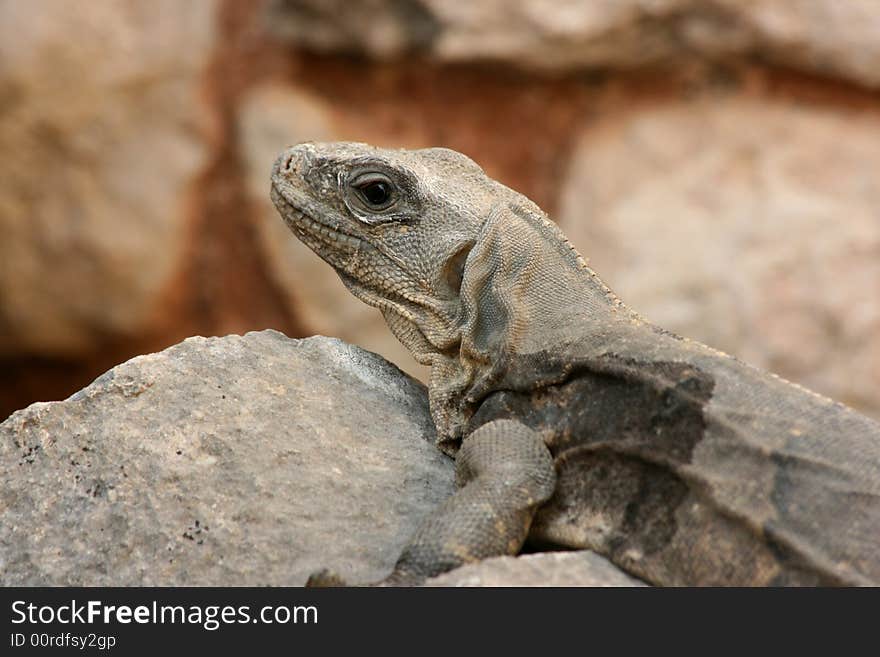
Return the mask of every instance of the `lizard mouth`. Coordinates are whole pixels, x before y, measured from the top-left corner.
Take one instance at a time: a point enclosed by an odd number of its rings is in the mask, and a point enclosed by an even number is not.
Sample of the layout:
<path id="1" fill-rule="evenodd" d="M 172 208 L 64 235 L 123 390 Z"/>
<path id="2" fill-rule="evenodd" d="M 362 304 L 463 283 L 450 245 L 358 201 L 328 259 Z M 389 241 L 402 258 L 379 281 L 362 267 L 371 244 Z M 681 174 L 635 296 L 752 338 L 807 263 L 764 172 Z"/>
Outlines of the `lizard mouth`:
<path id="1" fill-rule="evenodd" d="M 281 191 L 273 185 L 270 192 L 271 198 L 276 208 L 288 226 L 304 244 L 335 267 L 344 266 L 349 263 L 341 261 L 340 255 L 356 255 L 365 245 L 365 241 L 347 232 L 316 219 L 307 212 L 288 200 Z"/>

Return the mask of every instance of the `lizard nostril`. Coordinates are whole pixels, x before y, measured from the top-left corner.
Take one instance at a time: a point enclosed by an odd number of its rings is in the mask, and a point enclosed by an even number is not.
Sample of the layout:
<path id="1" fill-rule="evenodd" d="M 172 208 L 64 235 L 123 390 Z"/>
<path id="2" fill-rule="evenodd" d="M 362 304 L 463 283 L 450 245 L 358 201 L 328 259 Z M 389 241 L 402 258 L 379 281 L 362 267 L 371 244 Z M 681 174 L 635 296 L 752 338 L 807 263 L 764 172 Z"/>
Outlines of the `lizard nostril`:
<path id="1" fill-rule="evenodd" d="M 284 157 L 282 164 L 282 170 L 288 173 L 293 173 L 295 170 L 295 157 L 293 154 L 289 154 Z"/>
<path id="2" fill-rule="evenodd" d="M 300 170 L 299 157 L 295 152 L 288 152 L 281 155 L 276 162 L 273 175 L 277 175 L 279 174 L 288 176 L 295 175 Z"/>

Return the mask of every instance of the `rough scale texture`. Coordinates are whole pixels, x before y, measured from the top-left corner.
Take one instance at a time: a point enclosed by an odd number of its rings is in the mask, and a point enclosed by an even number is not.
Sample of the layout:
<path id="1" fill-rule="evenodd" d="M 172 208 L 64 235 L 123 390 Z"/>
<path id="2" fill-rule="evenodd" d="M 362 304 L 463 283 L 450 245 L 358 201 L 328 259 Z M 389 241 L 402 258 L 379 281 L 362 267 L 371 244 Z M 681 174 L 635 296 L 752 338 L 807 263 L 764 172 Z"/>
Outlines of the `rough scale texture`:
<path id="1" fill-rule="evenodd" d="M 625 306 L 589 267 L 545 214 L 529 200 L 489 178 L 469 158 L 448 149 L 387 150 L 354 143 L 304 144 L 287 150 L 277 159 L 272 176 L 272 199 L 298 238 L 332 265 L 355 296 L 381 309 L 392 331 L 422 363 L 432 366 L 429 396 L 440 448 L 452 455 L 462 448 L 456 466 L 459 491 L 422 525 L 387 581 L 398 584 L 496 554 L 515 554 L 528 536 L 544 544 L 597 550 L 629 572 L 655 584 L 771 585 L 880 584 L 880 425 L 846 407 L 712 349 L 651 325 Z M 481 454 L 476 476 L 470 465 L 473 452 Z M 547 502 L 546 486 L 555 478 L 555 489 Z"/>
<path id="2" fill-rule="evenodd" d="M 387 573 L 419 520 L 452 490 L 452 463 L 432 447 L 433 433 L 423 387 L 377 356 L 334 339 L 291 340 L 273 330 L 221 338 L 191 338 L 160 353 L 138 357 L 115 368 L 66 401 L 34 404 L 0 424 L 0 575 L 1 585 L 300 585 L 315 568 L 328 564 L 354 579 L 375 579 Z"/>

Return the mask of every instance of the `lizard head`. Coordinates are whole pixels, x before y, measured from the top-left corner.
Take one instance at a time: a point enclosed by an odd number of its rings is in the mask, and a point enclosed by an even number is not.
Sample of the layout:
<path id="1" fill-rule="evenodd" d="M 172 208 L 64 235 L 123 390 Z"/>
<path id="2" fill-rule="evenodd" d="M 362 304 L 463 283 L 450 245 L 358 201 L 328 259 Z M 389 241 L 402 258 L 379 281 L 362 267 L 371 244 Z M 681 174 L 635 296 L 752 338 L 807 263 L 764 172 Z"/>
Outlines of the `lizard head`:
<path id="1" fill-rule="evenodd" d="M 459 339 L 462 310 L 459 298 L 465 261 L 502 186 L 486 176 L 480 167 L 467 157 L 449 149 L 389 150 L 358 143 L 304 143 L 285 150 L 273 167 L 271 195 L 277 209 L 295 235 L 333 267 L 350 291 L 361 300 L 382 310 L 392 330 L 423 364 L 433 364 L 437 355 L 455 348 Z"/>
<path id="2" fill-rule="evenodd" d="M 296 236 L 333 267 L 351 292 L 363 301 L 380 309 L 393 333 L 421 363 L 432 366 L 429 396 L 441 443 L 454 446 L 471 411 L 513 360 L 525 355 L 540 359 L 539 354 L 570 338 L 571 327 L 585 308 L 591 315 L 616 302 L 556 227 L 532 201 L 490 178 L 470 159 L 449 149 L 389 150 L 358 143 L 304 143 L 285 150 L 273 166 L 271 196 L 277 209 Z"/>

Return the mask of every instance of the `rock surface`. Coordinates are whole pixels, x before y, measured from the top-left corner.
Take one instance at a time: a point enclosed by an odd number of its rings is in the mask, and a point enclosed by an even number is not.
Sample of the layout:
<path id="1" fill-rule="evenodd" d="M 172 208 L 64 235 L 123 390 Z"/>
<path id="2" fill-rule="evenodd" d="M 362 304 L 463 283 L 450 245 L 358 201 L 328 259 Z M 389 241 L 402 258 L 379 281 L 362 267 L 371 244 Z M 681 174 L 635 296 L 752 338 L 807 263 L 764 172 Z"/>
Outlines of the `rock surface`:
<path id="1" fill-rule="evenodd" d="M 837 75 L 871 86 L 880 86 L 880 17 L 874 0 L 711 0 L 482 0 L 474 3 L 457 0 L 369 0 L 353 11 L 345 0 L 276 0 L 272 5 L 270 24 L 279 35 L 291 42 L 323 52 L 358 52 L 382 59 L 418 51 L 438 59 L 458 61 L 492 60 L 559 72 L 580 68 L 632 68 L 678 60 L 709 59 L 756 56 L 799 69 Z"/>
<path id="2" fill-rule="evenodd" d="M 215 1 L 180 3 L 175 0 L 96 2 L 83 6 L 63 0 L 32 2 L 0 1 L 0 175 L 0 357 L 21 352 L 70 358 L 93 349 L 109 336 L 130 336 L 141 331 L 180 264 L 184 252 L 187 196 L 209 153 L 202 132 L 208 120 L 200 95 L 201 77 L 213 46 Z"/>
<path id="3" fill-rule="evenodd" d="M 433 431 L 423 387 L 377 356 L 330 338 L 292 340 L 273 330 L 221 338 L 191 338 L 160 353 L 138 357 L 115 368 L 66 401 L 34 404 L 0 425 L 0 585 L 302 585 L 312 571 L 328 566 L 354 582 L 374 581 L 388 573 L 418 521 L 452 491 L 452 463 L 433 446 Z"/>
<path id="4" fill-rule="evenodd" d="M 528 587 L 540 586 L 559 587 L 597 587 L 646 586 L 643 582 L 628 575 L 601 556 L 590 550 L 571 552 L 552 552 L 522 555 L 517 557 L 498 557 L 462 567 L 429 580 L 426 586 L 479 587 L 503 587 L 507 586 Z"/>
<path id="5" fill-rule="evenodd" d="M 563 193 L 562 209 L 556 217 L 566 234 L 616 292 L 636 310 L 663 327 L 721 349 L 873 415 L 880 415 L 880 179 L 880 113 L 857 108 L 847 111 L 735 93 L 721 93 L 630 110 L 592 125 L 577 142 Z"/>

